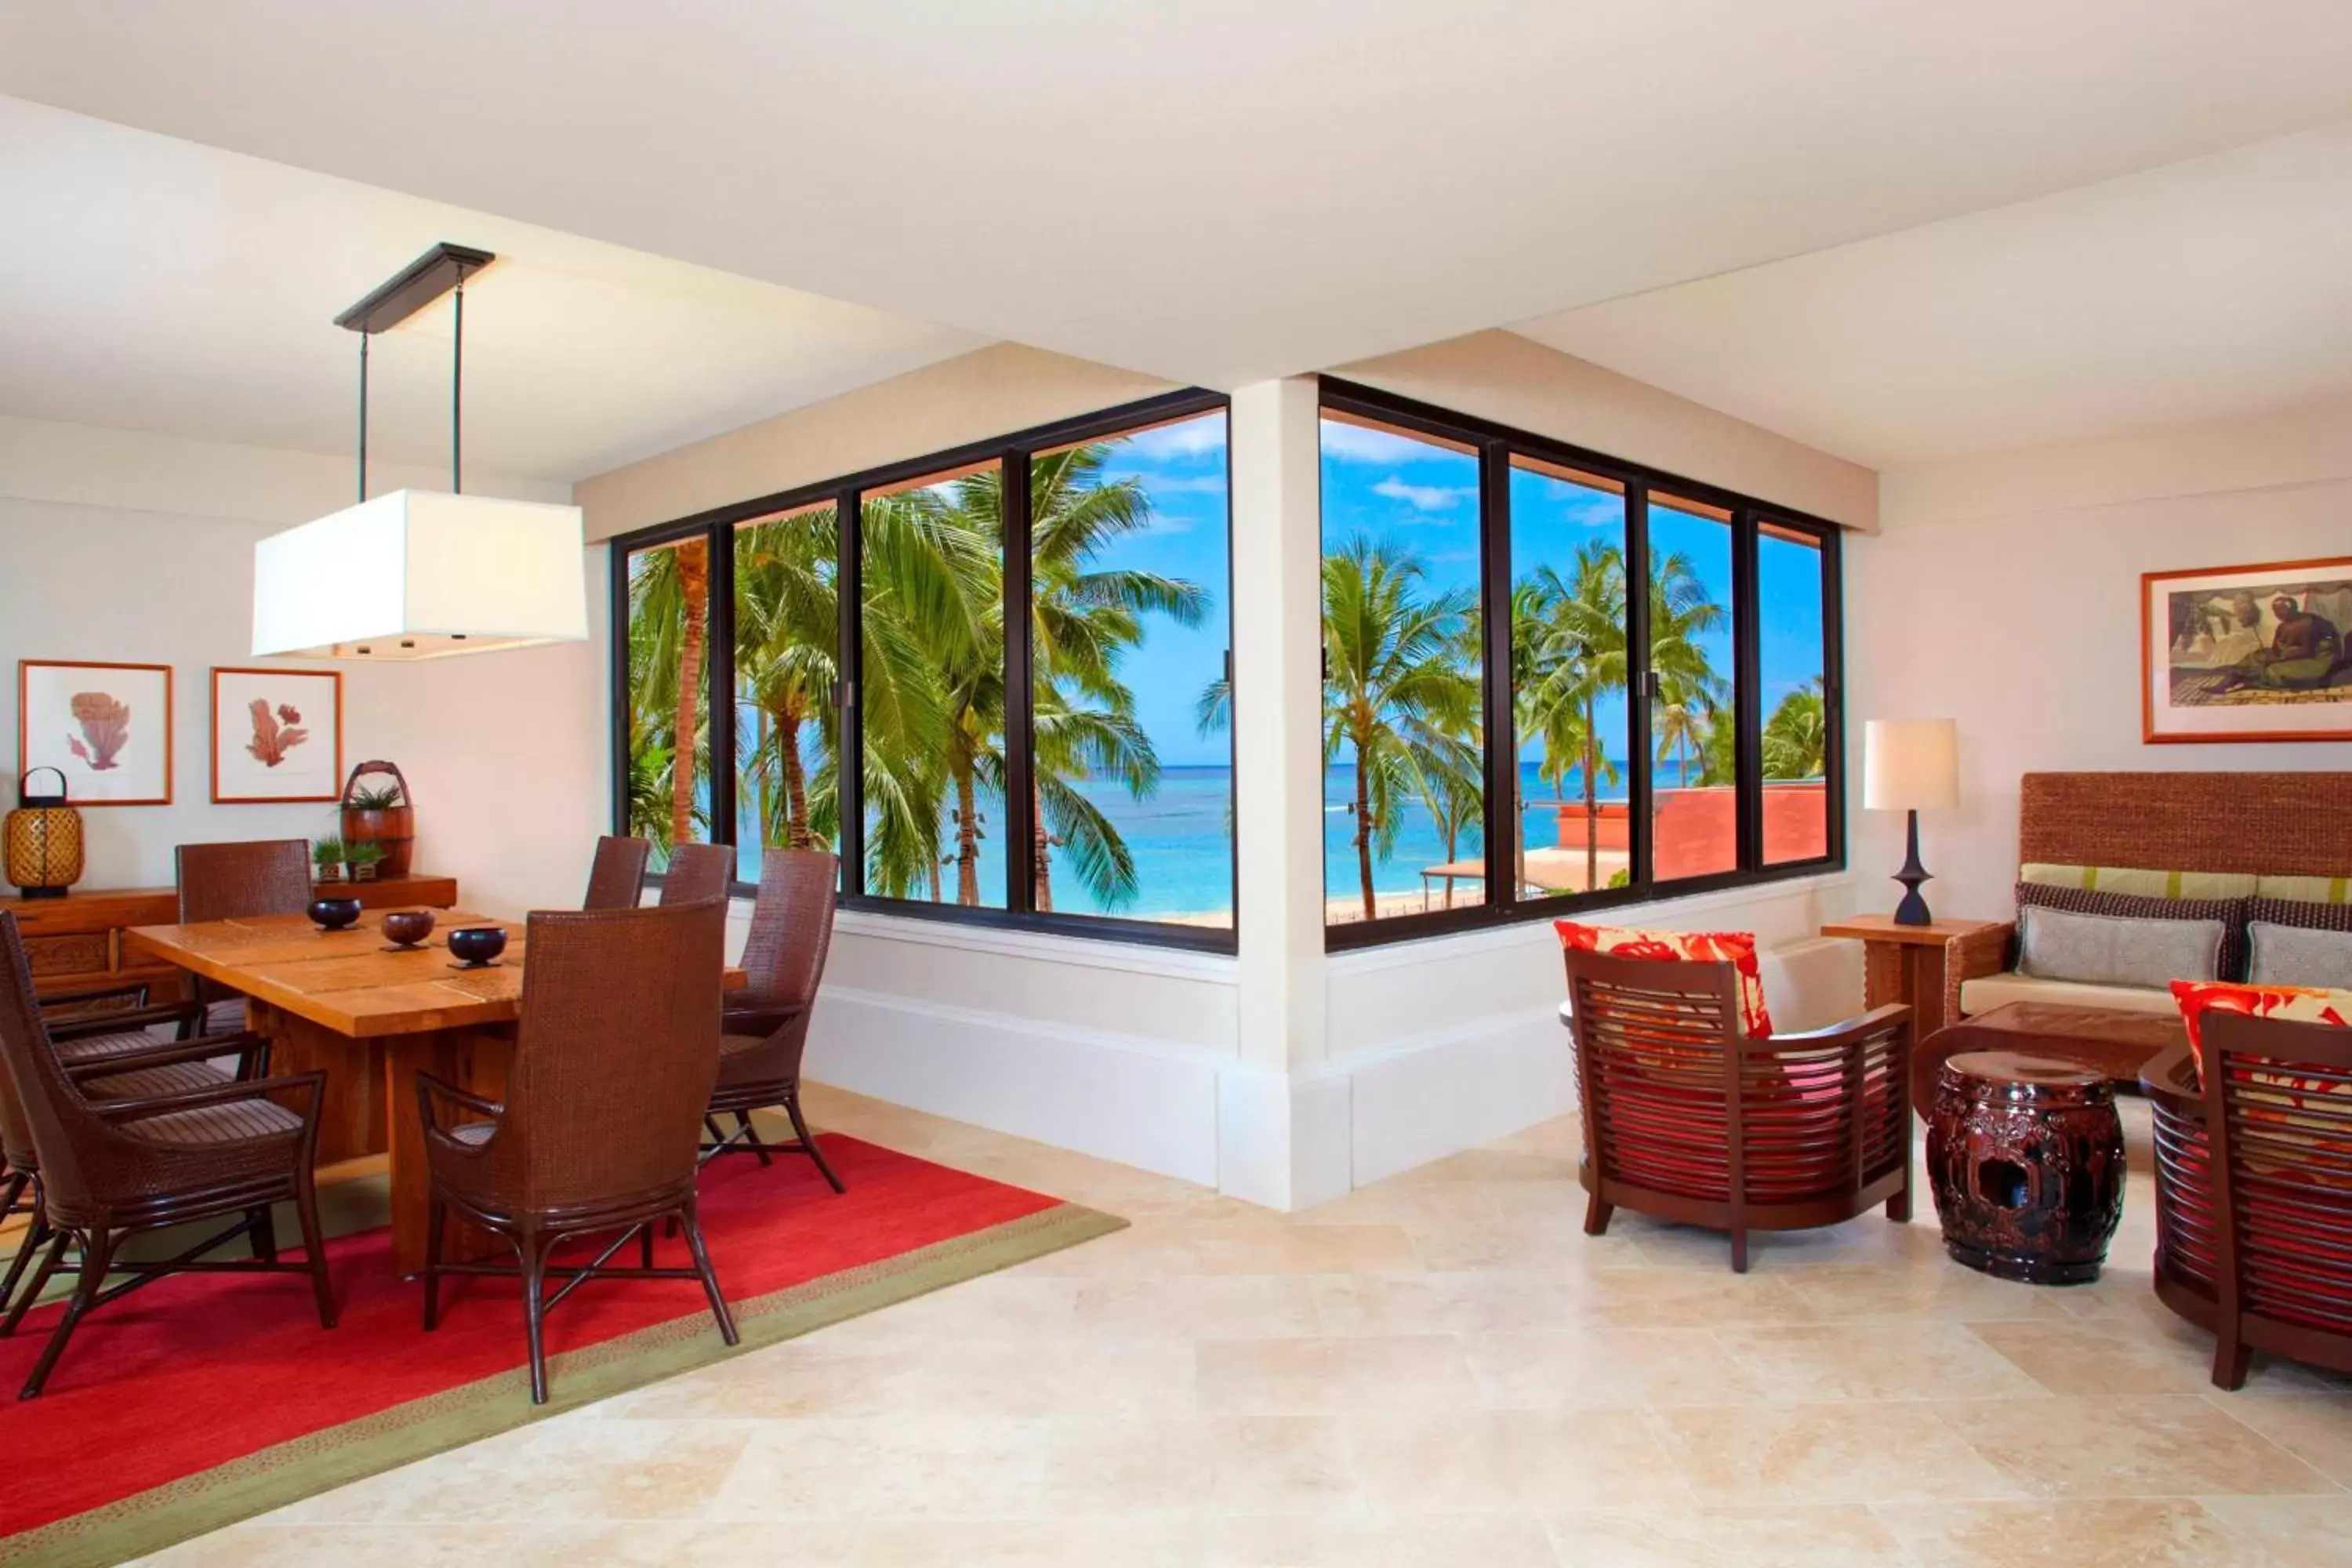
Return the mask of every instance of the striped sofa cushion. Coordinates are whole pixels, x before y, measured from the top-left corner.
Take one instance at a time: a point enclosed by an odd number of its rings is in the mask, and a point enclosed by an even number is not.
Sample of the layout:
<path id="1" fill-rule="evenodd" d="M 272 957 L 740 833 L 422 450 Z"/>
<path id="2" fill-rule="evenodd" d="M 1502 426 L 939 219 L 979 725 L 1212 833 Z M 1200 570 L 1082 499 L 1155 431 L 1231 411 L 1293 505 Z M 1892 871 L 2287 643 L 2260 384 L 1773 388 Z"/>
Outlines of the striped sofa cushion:
<path id="1" fill-rule="evenodd" d="M 2188 899 L 2240 899 L 2254 896 L 2263 879 L 2252 874 L 2148 868 L 2112 868 L 2029 862 L 2020 867 L 2020 882 L 2040 886 L 2170 900 Z"/>

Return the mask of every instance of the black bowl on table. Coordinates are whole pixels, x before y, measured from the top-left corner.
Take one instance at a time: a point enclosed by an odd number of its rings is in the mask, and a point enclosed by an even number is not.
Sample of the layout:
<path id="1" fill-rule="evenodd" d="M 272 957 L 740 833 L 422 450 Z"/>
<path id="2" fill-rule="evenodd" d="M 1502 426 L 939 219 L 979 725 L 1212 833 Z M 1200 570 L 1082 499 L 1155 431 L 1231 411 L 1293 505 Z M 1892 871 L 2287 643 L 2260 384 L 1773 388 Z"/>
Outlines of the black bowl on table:
<path id="1" fill-rule="evenodd" d="M 430 910 L 391 910 L 382 917 L 381 929 L 389 942 L 402 949 L 411 949 L 425 942 L 434 929 L 436 917 Z"/>
<path id="2" fill-rule="evenodd" d="M 454 928 L 447 934 L 446 944 L 451 954 L 467 967 L 484 966 L 496 960 L 506 948 L 508 936 L 504 928 L 490 926 Z"/>
<path id="3" fill-rule="evenodd" d="M 359 919 L 362 907 L 361 901 L 354 898 L 322 898 L 312 900 L 307 907 L 307 916 L 323 931 L 334 931 L 350 928 Z"/>

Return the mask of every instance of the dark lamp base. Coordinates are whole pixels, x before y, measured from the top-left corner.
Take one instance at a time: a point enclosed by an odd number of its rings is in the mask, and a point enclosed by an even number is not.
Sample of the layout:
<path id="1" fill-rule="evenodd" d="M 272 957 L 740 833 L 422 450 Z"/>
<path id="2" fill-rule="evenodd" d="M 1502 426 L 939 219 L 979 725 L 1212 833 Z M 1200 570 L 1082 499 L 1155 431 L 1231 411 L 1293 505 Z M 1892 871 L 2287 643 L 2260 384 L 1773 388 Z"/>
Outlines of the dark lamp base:
<path id="1" fill-rule="evenodd" d="M 1894 879 L 1906 889 L 1892 918 L 1895 924 L 1909 926 L 1926 926 L 1932 923 L 1932 914 L 1919 889 L 1922 884 L 1932 878 L 1920 863 L 1916 810 L 1908 813 L 1906 861 Z"/>
<path id="2" fill-rule="evenodd" d="M 19 893 L 24 900 L 58 899 L 67 896 L 68 889 L 67 886 L 47 886 L 44 887 L 20 887 Z"/>

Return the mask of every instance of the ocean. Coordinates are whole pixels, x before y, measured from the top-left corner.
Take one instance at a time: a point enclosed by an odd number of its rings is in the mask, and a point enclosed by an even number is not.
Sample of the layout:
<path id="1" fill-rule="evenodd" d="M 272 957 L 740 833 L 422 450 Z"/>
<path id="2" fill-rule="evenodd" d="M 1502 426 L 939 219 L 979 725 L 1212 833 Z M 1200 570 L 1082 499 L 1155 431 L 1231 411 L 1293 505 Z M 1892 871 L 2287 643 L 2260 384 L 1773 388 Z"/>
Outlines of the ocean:
<path id="1" fill-rule="evenodd" d="M 1229 913 L 1233 905 L 1233 865 L 1228 836 L 1231 771 L 1224 766 L 1166 767 L 1154 796 L 1137 802 L 1113 783 L 1083 787 L 1120 833 L 1137 866 L 1139 892 L 1131 903 L 1108 909 L 1087 892 L 1061 847 L 1053 850 L 1053 899 L 1056 910 L 1145 919 Z M 1326 771 L 1324 830 L 1327 896 L 1349 897 L 1358 890 L 1358 871 L 1352 837 L 1353 769 L 1343 765 Z M 1421 868 L 1447 859 L 1433 820 L 1418 804 L 1408 806 L 1391 856 L 1374 866 L 1375 889 L 1381 895 L 1422 891 Z M 1000 803 L 984 794 L 981 811 L 992 834 L 982 845 L 980 878 L 985 901 L 1001 906 L 1003 879 L 1003 843 L 992 832 L 1003 819 Z M 1556 822 L 1549 812 L 1529 809 L 1522 814 L 1526 845 L 1539 848 L 1557 842 Z M 1521 793 L 1530 804 L 1551 801 L 1555 791 L 1538 777 L 1535 763 L 1522 764 Z M 1462 833 L 1452 858 L 1473 859 L 1483 853 L 1483 835 L 1475 827 Z M 743 833 L 746 880 L 756 880 L 756 827 Z M 1580 795 L 1580 780 L 1572 769 L 1563 790 L 1571 801 Z M 1476 897 L 1476 884 L 1460 884 L 1458 893 Z M 951 869 L 943 879 L 949 896 L 954 896 Z M 1603 797 L 1623 794 L 1621 785 L 1602 789 Z"/>

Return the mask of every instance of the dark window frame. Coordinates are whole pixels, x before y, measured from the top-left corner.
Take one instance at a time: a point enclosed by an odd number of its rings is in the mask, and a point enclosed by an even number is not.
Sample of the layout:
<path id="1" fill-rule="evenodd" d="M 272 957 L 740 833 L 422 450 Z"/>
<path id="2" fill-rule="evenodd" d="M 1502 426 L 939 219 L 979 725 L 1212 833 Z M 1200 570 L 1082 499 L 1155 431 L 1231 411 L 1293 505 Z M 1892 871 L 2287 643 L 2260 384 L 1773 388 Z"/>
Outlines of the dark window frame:
<path id="1" fill-rule="evenodd" d="M 1012 549 L 1013 540 L 1028 538 L 1029 461 L 1034 454 L 1211 413 L 1227 416 L 1226 658 L 1230 668 L 1233 582 L 1230 399 L 1221 393 L 1192 389 L 1138 401 L 733 503 L 614 536 L 609 542 L 611 630 L 611 816 L 615 833 L 627 833 L 629 560 L 635 553 L 698 535 L 708 539 L 710 578 L 705 701 L 709 704 L 712 842 L 737 844 L 734 660 L 734 531 L 739 526 L 781 512 L 829 503 L 835 508 L 840 548 L 835 589 L 837 604 L 842 797 L 837 850 L 842 864 L 841 907 L 982 928 L 1037 931 L 1230 955 L 1238 950 L 1238 829 L 1227 835 L 1231 923 L 1221 928 L 1036 909 L 1028 850 L 1034 827 L 1027 776 L 1034 761 L 1034 672 L 1029 635 L 1033 614 L 1030 551 Z M 982 908 L 880 897 L 864 891 L 863 727 L 857 703 L 861 680 L 862 501 L 865 492 L 991 461 L 1002 463 L 1006 544 L 1003 564 L 1007 790 L 1003 806 L 1005 907 Z M 1236 726 L 1227 723 L 1227 767 L 1232 777 Z M 748 898 L 756 885 L 734 879 L 730 893 Z"/>
<path id="2" fill-rule="evenodd" d="M 1847 863 L 1843 713 L 1842 529 L 1825 519 L 1658 468 L 1335 377 L 1320 377 L 1320 409 L 1469 447 L 1478 453 L 1485 759 L 1482 816 L 1487 874 L 1481 903 L 1324 927 L 1326 952 L 1343 952 L 1843 871 Z M 1626 695 L 1628 750 L 1633 765 L 1627 785 L 1631 878 L 1626 887 L 1521 899 L 1510 839 L 1495 829 L 1499 821 L 1512 836 L 1525 831 L 1516 810 L 1517 749 L 1510 676 L 1510 461 L 1515 455 L 1592 474 L 1623 485 L 1631 664 Z M 1658 881 L 1654 875 L 1650 805 L 1654 789 L 1648 658 L 1649 500 L 1652 492 L 1725 509 L 1731 516 L 1737 866 L 1734 869 Z M 1757 552 L 1759 521 L 1813 538 L 1822 553 L 1826 853 L 1811 858 L 1766 863 L 1763 857 L 1759 616 Z M 1512 737 L 1503 747 L 1491 743 L 1498 732 Z"/>

